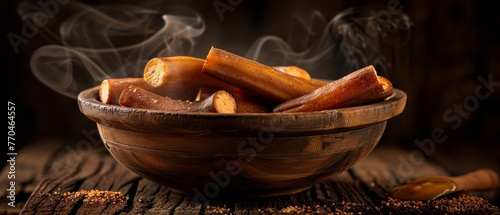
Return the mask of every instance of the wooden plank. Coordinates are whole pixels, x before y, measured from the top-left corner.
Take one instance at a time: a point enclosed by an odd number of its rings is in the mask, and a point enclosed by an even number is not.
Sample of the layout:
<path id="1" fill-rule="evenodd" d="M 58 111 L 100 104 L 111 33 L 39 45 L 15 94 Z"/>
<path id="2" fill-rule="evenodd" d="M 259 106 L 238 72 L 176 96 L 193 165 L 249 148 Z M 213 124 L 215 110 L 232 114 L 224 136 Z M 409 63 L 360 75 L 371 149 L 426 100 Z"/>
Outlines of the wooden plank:
<path id="1" fill-rule="evenodd" d="M 17 156 L 15 156 L 16 161 L 23 161 L 21 162 L 16 162 L 15 168 L 17 170 L 15 175 L 16 181 L 29 182 L 26 184 L 22 183 L 17 184 L 16 191 L 30 194 L 34 190 L 34 186 L 26 186 L 31 181 L 35 181 L 42 177 L 45 164 L 49 162 L 54 155 L 57 150 L 54 150 L 61 148 L 64 143 L 64 139 L 49 139 L 38 142 L 31 147 L 27 147 L 20 150 Z M 10 181 L 7 176 L 10 168 L 3 168 L 0 174 L 0 184 L 5 185 Z M 0 196 L 4 196 L 7 195 L 7 191 L 4 189 L 0 189 Z M 38 159 L 33 159 L 29 158 L 34 154 L 39 154 Z"/>
<path id="2" fill-rule="evenodd" d="M 97 147 L 84 153 L 76 151 L 60 150 L 56 160 L 46 159 L 51 164 L 45 164 L 46 170 L 20 214 L 114 214 L 119 213 L 150 214 L 280 214 L 307 213 L 338 214 L 348 213 L 355 214 L 404 214 L 408 213 L 441 214 L 448 211 L 444 208 L 435 208 L 436 204 L 412 202 L 398 202 L 388 199 L 387 195 L 391 189 L 398 185 L 414 178 L 447 173 L 443 168 L 436 164 L 426 160 L 416 166 L 409 176 L 404 177 L 396 171 L 402 162 L 400 157 L 408 159 L 412 151 L 380 147 L 348 171 L 334 177 L 307 190 L 297 194 L 274 197 L 251 199 L 236 199 L 228 198 L 211 200 L 206 204 L 195 202 L 193 198 L 173 192 L 168 188 L 138 176 L 117 163 L 107 152 L 104 148 Z M 119 192 L 124 195 L 114 199 L 98 198 L 98 203 L 90 203 L 88 195 L 75 195 L 91 191 L 110 193 Z M 480 202 L 488 209 L 499 210 L 486 202 Z M 442 200 L 447 201 L 460 196 L 454 195 Z M 463 197 L 479 202 L 476 197 Z M 492 212 L 484 210 L 479 212 Z"/>
<path id="3" fill-rule="evenodd" d="M 50 139 L 38 140 L 28 147 L 22 148 L 17 154 L 15 168 L 15 181 L 16 193 L 15 197 L 16 207 L 11 207 L 7 205 L 10 200 L 6 198 L 8 197 L 7 189 L 0 189 L 0 213 L 5 214 L 19 214 L 22 208 L 38 184 L 44 173 L 46 163 L 51 163 L 53 160 L 57 151 L 61 149 L 66 143 L 64 139 L 58 138 L 52 138 Z M 6 186 L 10 183 L 10 179 L 7 176 L 9 171 L 9 167 L 7 164 L 0 173 L 0 185 Z M 36 159 L 33 159 L 33 155 L 36 155 Z"/>

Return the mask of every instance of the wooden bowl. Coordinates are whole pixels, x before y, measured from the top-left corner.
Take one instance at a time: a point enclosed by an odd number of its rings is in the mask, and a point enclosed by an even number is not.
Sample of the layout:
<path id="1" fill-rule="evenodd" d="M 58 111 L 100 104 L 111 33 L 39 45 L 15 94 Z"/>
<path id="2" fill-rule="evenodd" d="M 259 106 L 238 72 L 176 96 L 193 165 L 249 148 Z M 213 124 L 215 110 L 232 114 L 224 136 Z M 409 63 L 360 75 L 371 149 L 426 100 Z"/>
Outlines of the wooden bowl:
<path id="1" fill-rule="evenodd" d="M 385 129 L 387 120 L 401 113 L 406 103 L 406 93 L 396 88 L 392 96 L 381 102 L 362 106 L 324 111 L 301 113 L 229 114 L 205 113 L 173 113 L 103 104 L 98 99 L 98 86 L 79 93 L 78 102 L 81 112 L 96 123 L 105 146 L 118 162 L 139 175 L 167 186 L 180 193 L 195 195 L 201 200 L 226 195 L 244 197 L 261 197 L 295 193 L 306 189 L 318 182 L 344 171 L 371 152 L 380 139 Z"/>

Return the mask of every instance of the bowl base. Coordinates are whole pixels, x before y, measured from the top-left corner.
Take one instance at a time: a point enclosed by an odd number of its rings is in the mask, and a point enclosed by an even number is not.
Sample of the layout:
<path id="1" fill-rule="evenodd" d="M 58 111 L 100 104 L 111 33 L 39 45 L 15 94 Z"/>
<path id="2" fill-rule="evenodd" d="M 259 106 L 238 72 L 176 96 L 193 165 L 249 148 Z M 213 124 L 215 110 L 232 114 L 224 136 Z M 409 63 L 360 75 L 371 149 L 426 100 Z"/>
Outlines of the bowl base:
<path id="1" fill-rule="evenodd" d="M 211 199 L 236 199 L 234 198 L 243 199 L 262 198 L 273 197 L 296 194 L 310 189 L 313 185 L 307 185 L 307 186 L 291 188 L 292 189 L 271 189 L 268 191 L 249 192 L 239 191 L 232 191 L 222 192 L 215 196 L 211 196 L 210 200 Z M 180 194 L 194 197 L 202 201 L 207 200 L 209 197 L 201 192 L 193 192 L 193 190 L 185 191 L 187 190 L 181 190 L 169 187 L 170 190 L 176 193 Z"/>

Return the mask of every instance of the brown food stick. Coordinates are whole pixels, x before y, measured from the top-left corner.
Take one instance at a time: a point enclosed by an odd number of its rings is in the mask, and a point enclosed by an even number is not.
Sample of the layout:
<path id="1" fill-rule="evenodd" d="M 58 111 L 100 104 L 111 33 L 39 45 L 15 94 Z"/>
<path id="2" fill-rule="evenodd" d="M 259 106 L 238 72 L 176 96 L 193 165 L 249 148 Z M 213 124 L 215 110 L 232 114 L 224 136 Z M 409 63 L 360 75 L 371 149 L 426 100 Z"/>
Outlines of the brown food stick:
<path id="1" fill-rule="evenodd" d="M 118 100 L 122 91 L 132 85 L 138 86 L 157 93 L 161 93 L 162 89 L 153 87 L 146 83 L 143 78 L 110 78 L 102 81 L 100 85 L 99 92 L 99 97 L 100 101 L 106 104 L 111 104 L 118 105 Z"/>
<path id="2" fill-rule="evenodd" d="M 355 106 L 382 100 L 392 94 L 392 85 L 390 81 L 382 77 L 378 76 L 374 67 L 370 65 L 353 72 L 340 79 L 331 82 L 317 89 L 310 93 L 282 103 L 275 107 L 273 112 L 302 112 L 317 111 Z"/>
<path id="3" fill-rule="evenodd" d="M 236 113 L 268 113 L 272 112 L 272 105 L 265 102 L 260 98 L 256 98 L 255 96 L 242 93 L 231 93 L 235 100 L 236 104 Z M 195 100 L 197 101 L 205 99 L 214 93 L 216 90 L 205 88 L 201 88 Z"/>
<path id="4" fill-rule="evenodd" d="M 206 112 L 227 113 L 236 113 L 237 107 L 237 103 L 236 103 L 234 98 L 231 94 L 226 91 L 222 90 L 219 90 L 199 102 L 193 102 L 193 104 L 197 105 L 197 111 L 202 112 Z"/>
<path id="5" fill-rule="evenodd" d="M 145 82 L 154 87 L 162 87 L 169 90 L 165 94 L 165 95 L 172 98 L 184 100 L 193 100 L 200 88 L 211 88 L 223 90 L 230 92 L 237 92 L 242 90 L 201 73 L 202 68 L 204 63 L 203 59 L 187 56 L 171 56 L 169 57 L 162 57 L 152 58 L 146 65 L 144 71 L 144 78 Z"/>
<path id="6" fill-rule="evenodd" d="M 295 77 L 296 78 L 304 79 L 314 88 L 318 88 L 323 86 L 327 84 L 329 82 L 323 80 L 311 79 L 310 75 L 306 70 L 296 66 L 275 66 L 271 68 L 273 68 L 279 71 Z"/>
<path id="7" fill-rule="evenodd" d="M 321 87 L 331 82 L 332 81 L 322 80 L 316 79 L 312 79 L 308 81 L 310 82 L 309 83 L 317 88 Z"/>
<path id="8" fill-rule="evenodd" d="M 306 70 L 296 66 L 291 65 L 293 66 L 274 66 L 273 68 L 277 69 L 277 70 L 290 75 L 308 80 L 311 80 L 311 76 L 310 75 Z"/>
<path id="9" fill-rule="evenodd" d="M 228 92 L 220 90 L 201 101 L 182 101 L 162 96 L 137 86 L 131 86 L 122 91 L 119 101 L 120 105 L 125 107 L 146 108 L 144 109 L 160 110 L 168 112 L 205 112 L 228 113 L 235 113 L 236 108 L 236 104 L 233 97 Z"/>
<path id="10" fill-rule="evenodd" d="M 279 71 L 274 68 L 217 48 L 212 47 L 207 56 L 202 71 L 205 74 L 214 78 L 235 86 L 239 88 L 256 94 L 276 102 L 282 102 L 311 92 L 317 88 L 310 84 L 308 80 L 295 77 Z"/>

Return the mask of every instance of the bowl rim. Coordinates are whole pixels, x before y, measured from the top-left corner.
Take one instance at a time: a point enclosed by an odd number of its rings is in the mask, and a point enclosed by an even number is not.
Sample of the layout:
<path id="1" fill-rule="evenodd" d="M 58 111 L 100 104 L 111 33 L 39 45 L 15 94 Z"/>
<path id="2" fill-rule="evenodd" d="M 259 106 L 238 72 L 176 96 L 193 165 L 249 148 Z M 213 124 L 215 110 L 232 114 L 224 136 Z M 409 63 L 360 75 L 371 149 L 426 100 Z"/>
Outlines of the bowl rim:
<path id="1" fill-rule="evenodd" d="M 406 104 L 407 96 L 405 92 L 397 88 L 393 88 L 393 94 L 384 100 L 376 103 L 344 108 L 319 111 L 294 113 L 235 113 L 229 114 L 213 113 L 191 112 L 169 112 L 140 108 L 123 107 L 118 105 L 108 104 L 104 104 L 98 100 L 99 86 L 95 86 L 88 89 L 84 90 L 78 94 L 77 101 L 81 112 L 96 123 L 107 124 L 111 124 L 108 122 L 117 122 L 140 126 L 141 124 L 153 122 L 148 126 L 161 127 L 167 124 L 181 126 L 194 120 L 198 123 L 205 120 L 206 124 L 200 126 L 213 130 L 219 130 L 223 128 L 232 130 L 226 126 L 220 126 L 227 122 L 232 122 L 238 119 L 242 123 L 237 124 L 246 128 L 248 124 L 257 123 L 252 128 L 265 126 L 269 127 L 269 123 L 274 123 L 278 127 L 282 124 L 286 123 L 287 129 L 296 127 L 299 131 L 309 126 L 308 120 L 314 120 L 321 123 L 310 130 L 327 130 L 360 127 L 385 121 L 402 113 Z M 136 120 L 147 115 L 148 120 Z M 233 129 L 245 130 L 245 128 L 238 127 L 234 127 Z M 185 120 L 182 123 L 178 120 Z"/>

